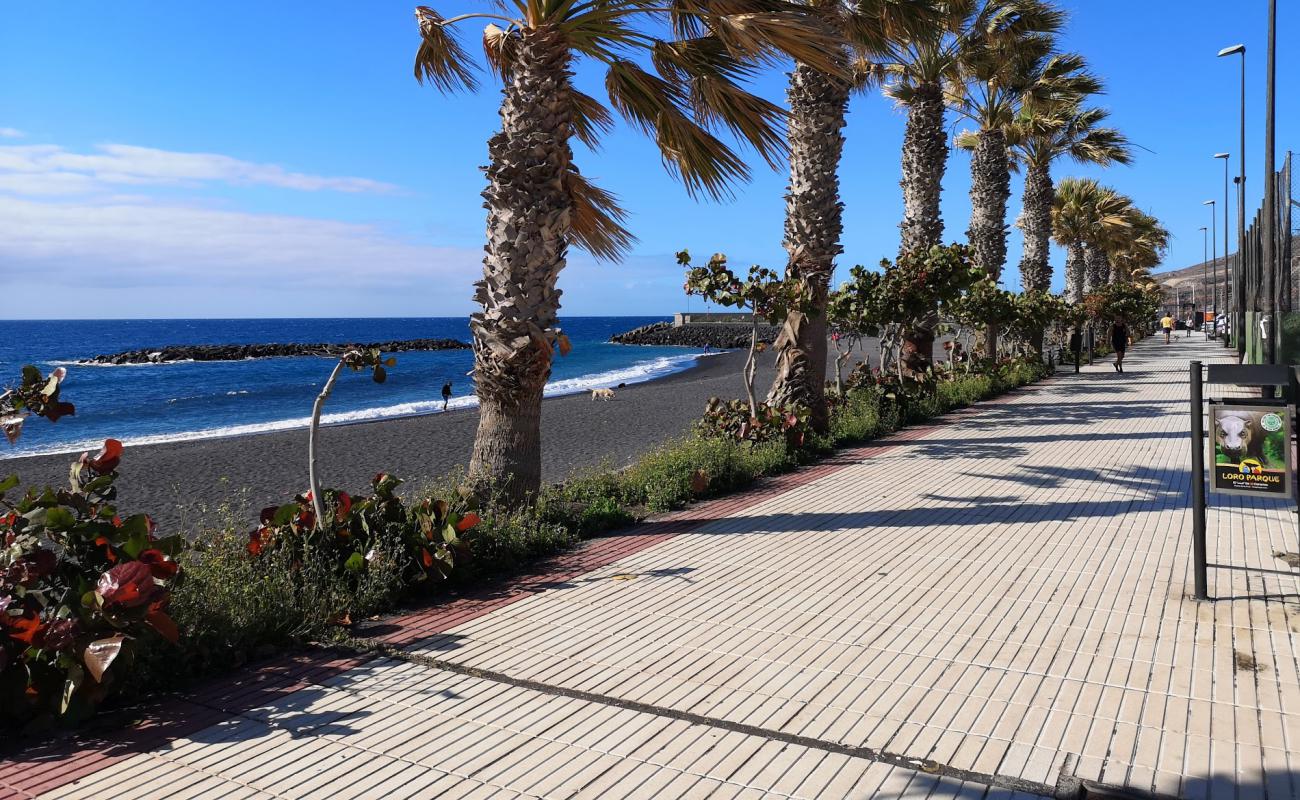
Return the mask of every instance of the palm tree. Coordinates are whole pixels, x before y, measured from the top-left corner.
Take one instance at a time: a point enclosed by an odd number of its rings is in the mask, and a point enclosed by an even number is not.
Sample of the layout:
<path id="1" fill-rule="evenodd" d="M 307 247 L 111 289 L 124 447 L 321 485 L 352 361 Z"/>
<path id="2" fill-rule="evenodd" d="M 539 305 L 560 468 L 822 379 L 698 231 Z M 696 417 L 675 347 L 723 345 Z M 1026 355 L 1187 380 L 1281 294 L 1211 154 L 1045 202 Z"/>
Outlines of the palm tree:
<path id="1" fill-rule="evenodd" d="M 446 92 L 477 87 L 474 62 L 451 30 L 456 22 L 491 19 L 482 39 L 487 65 L 503 82 L 500 131 L 489 140 L 485 203 L 488 213 L 483 279 L 476 284 L 475 300 L 483 309 L 471 315 L 476 390 L 480 401 L 480 421 L 470 465 L 470 482 L 481 491 L 491 487 L 507 502 L 520 502 L 540 487 L 540 408 L 554 350 L 569 347 L 557 324 L 560 292 L 556 287 L 570 243 L 611 261 L 626 251 L 632 241 L 616 199 L 587 180 L 573 163 L 572 137 L 594 148 L 612 125 L 611 111 L 597 99 L 575 89 L 572 70 L 581 59 L 603 64 L 609 104 L 634 126 L 655 139 L 667 168 L 681 179 L 690 193 L 719 197 L 749 174 L 744 160 L 713 133 L 725 127 L 774 165 L 783 154 L 780 108 L 740 88 L 761 64 L 790 56 L 832 74 L 840 68 L 840 44 L 806 9 L 777 0 L 730 0 L 725 4 L 686 0 L 665 4 L 636 0 L 504 0 L 487 13 L 473 13 L 447 19 L 425 5 L 415 10 L 422 40 L 415 59 L 415 76 Z M 649 66 L 632 59 L 648 55 Z"/>
<path id="2" fill-rule="evenodd" d="M 1068 157 L 1079 163 L 1105 166 L 1131 163 L 1131 151 L 1126 137 L 1116 129 L 1102 126 L 1109 114 L 1104 109 L 1083 107 L 1083 96 L 1066 101 L 1026 103 L 1010 133 L 1013 154 L 1025 170 L 1022 210 L 1016 224 L 1025 237 L 1020 267 L 1022 287 L 1027 292 L 1048 292 L 1051 284 L 1050 245 L 1055 190 L 1050 168 L 1057 159 Z"/>
<path id="3" fill-rule="evenodd" d="M 1067 250 L 1066 273 L 1066 299 L 1076 303 L 1081 302 L 1085 294 L 1105 282 L 1096 271 L 1098 263 L 1105 265 L 1105 248 L 1115 229 L 1127 227 L 1129 223 L 1127 214 L 1132 205 L 1131 200 L 1092 179 L 1070 178 L 1062 181 L 1056 190 L 1052 212 L 1052 234 L 1054 239 Z M 1090 264 L 1095 272 L 1089 274 Z"/>
<path id="4" fill-rule="evenodd" d="M 1051 103 L 1060 98 L 1101 91 L 1100 82 L 1088 72 L 1082 58 L 1073 54 L 1052 54 L 1055 37 L 1042 32 L 978 50 L 964 61 L 963 80 L 956 85 L 951 105 L 976 128 L 960 133 L 956 145 L 971 152 L 971 214 L 968 238 L 975 264 L 995 282 L 999 280 L 1006 261 L 1008 228 L 1006 222 L 1012 164 L 1008 141 L 1024 103 Z M 991 325 L 984 332 L 984 349 L 987 357 L 996 357 L 998 331 Z"/>
<path id="5" fill-rule="evenodd" d="M 945 84 L 961 82 L 963 60 L 1004 43 L 1059 27 L 1060 13 L 1038 0 L 933 0 L 937 22 L 889 44 L 882 55 L 881 68 L 887 78 L 887 93 L 908 110 L 902 153 L 904 216 L 900 226 L 900 255 L 913 251 L 927 250 L 941 244 L 944 226 L 940 213 L 942 182 L 948 155 L 945 125 Z M 903 333 L 904 364 L 913 372 L 925 372 L 931 367 L 935 319 L 928 319 Z"/>
<path id="6" fill-rule="evenodd" d="M 1151 270 L 1162 262 L 1168 247 L 1170 236 L 1168 230 L 1154 217 L 1134 207 L 1125 210 L 1127 226 L 1119 228 L 1108 244 L 1107 255 L 1111 269 L 1109 278 L 1111 282 L 1143 282 L 1151 277 Z"/>
<path id="7" fill-rule="evenodd" d="M 777 352 L 776 376 L 766 402 L 777 407 L 803 406 L 809 409 L 812 429 L 824 433 L 828 422 L 824 395 L 827 358 L 826 302 L 836 257 L 842 252 L 843 204 L 840 197 L 838 172 L 844 140 L 843 134 L 851 90 L 868 86 L 873 75 L 869 60 L 884 50 L 888 42 L 909 34 L 930 21 L 927 0 L 863 0 L 850 7 L 840 0 L 805 0 L 808 9 L 849 44 L 839 55 L 844 69 L 838 74 L 828 74 L 811 64 L 797 62 L 789 76 L 787 95 L 790 107 L 787 137 L 790 155 L 784 246 L 789 255 L 786 276 L 797 281 L 813 313 L 791 312 L 774 345 Z M 859 69 L 849 70 L 850 56 Z"/>

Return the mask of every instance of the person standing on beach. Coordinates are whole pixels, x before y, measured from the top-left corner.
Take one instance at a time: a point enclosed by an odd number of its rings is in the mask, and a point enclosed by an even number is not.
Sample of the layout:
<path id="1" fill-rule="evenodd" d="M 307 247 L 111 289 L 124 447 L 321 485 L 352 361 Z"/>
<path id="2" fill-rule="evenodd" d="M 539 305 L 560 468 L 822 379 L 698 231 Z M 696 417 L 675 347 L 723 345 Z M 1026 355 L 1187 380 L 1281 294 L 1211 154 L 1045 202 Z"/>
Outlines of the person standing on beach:
<path id="1" fill-rule="evenodd" d="M 1174 322 L 1173 317 L 1167 314 L 1159 321 L 1164 334 L 1166 344 L 1170 343 L 1172 330 L 1173 332 Z"/>
<path id="2" fill-rule="evenodd" d="M 441 392 L 444 404 L 443 407 L 443 411 L 447 410 L 449 401 L 452 395 L 452 383 L 449 381 L 443 385 Z"/>
<path id="3" fill-rule="evenodd" d="M 1114 365 L 1117 372 L 1123 373 L 1123 362 L 1128 344 L 1129 336 L 1127 325 L 1122 317 L 1112 324 L 1111 333 L 1111 344 L 1116 356 Z M 1165 332 L 1168 339 L 1170 329 L 1166 327 Z"/>

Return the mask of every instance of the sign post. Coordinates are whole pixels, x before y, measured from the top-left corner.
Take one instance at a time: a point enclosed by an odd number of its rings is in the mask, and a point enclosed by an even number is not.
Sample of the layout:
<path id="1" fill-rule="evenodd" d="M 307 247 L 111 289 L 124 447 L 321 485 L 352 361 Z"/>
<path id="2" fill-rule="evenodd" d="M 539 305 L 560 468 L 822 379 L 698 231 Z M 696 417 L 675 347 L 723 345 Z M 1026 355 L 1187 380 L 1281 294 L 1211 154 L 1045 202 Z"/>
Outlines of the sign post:
<path id="1" fill-rule="evenodd" d="M 1195 360 L 1190 363 L 1191 401 L 1192 467 L 1193 533 L 1195 599 L 1208 600 L 1208 583 L 1206 553 L 1206 518 L 1207 514 L 1205 492 L 1204 450 L 1201 444 L 1204 440 L 1202 386 L 1202 361 Z"/>
<path id="2" fill-rule="evenodd" d="M 1209 600 L 1206 529 L 1207 513 L 1205 454 L 1210 453 L 1210 491 L 1214 493 L 1241 494 L 1277 498 L 1297 498 L 1296 475 L 1291 455 L 1293 408 L 1286 400 L 1295 401 L 1295 391 L 1286 392 L 1292 396 L 1282 401 L 1271 398 L 1275 387 L 1293 388 L 1294 375 L 1285 367 L 1272 365 L 1210 364 L 1202 377 L 1202 361 L 1190 361 L 1191 437 L 1194 595 L 1197 600 Z M 1264 388 L 1267 399 L 1206 400 L 1203 395 L 1203 382 Z M 1210 433 L 1207 439 L 1204 420 L 1208 406 Z"/>

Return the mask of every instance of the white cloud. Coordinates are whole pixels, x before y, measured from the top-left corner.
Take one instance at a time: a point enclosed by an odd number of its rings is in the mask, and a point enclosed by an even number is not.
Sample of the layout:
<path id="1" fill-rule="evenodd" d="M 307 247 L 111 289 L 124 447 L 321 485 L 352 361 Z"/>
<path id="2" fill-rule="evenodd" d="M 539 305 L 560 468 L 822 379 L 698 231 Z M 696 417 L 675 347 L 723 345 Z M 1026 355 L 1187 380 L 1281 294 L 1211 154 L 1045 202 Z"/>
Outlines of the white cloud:
<path id="1" fill-rule="evenodd" d="M 52 144 L 0 146 L 0 270 L 12 291 L 27 295 L 35 287 L 62 288 L 70 294 L 93 297 L 96 291 L 117 295 L 130 290 L 173 297 L 176 308 L 203 308 L 211 294 L 260 296 L 274 291 L 278 296 L 339 299 L 351 290 L 417 286 L 464 287 L 457 299 L 467 298 L 482 254 L 470 249 L 438 247 L 395 233 L 381 225 L 308 217 L 292 213 L 255 213 L 231 208 L 228 194 L 217 199 L 204 191 L 216 186 L 271 186 L 309 192 L 396 193 L 396 186 L 363 178 L 313 175 L 217 154 L 183 153 L 119 144 L 103 145 L 83 154 Z M 160 186 L 183 191 L 155 192 Z"/>
<path id="2" fill-rule="evenodd" d="M 399 284 L 441 282 L 468 287 L 481 256 L 469 249 L 435 247 L 399 238 L 377 226 L 287 215 L 259 214 L 194 207 L 157 205 L 130 199 L 106 203 L 57 203 L 0 196 L 0 262 L 30 276 L 39 273 L 42 282 L 113 287 L 174 285 L 196 290 L 206 286 L 294 287 L 312 291 L 336 286 L 343 290 Z"/>
<path id="3" fill-rule="evenodd" d="M 25 135 L 23 131 L 10 127 L 0 127 L 0 138 L 23 138 Z"/>
<path id="4" fill-rule="evenodd" d="M 82 194 L 123 185 L 164 185 L 197 186 L 213 183 L 270 186 L 301 191 L 325 191 L 386 194 L 400 191 L 395 185 L 364 178 L 324 176 L 290 171 L 278 165 L 254 163 L 219 154 L 178 152 L 121 144 L 97 145 L 92 153 L 77 153 L 56 145 L 18 145 L 0 146 L 0 190 L 26 194 Z"/>

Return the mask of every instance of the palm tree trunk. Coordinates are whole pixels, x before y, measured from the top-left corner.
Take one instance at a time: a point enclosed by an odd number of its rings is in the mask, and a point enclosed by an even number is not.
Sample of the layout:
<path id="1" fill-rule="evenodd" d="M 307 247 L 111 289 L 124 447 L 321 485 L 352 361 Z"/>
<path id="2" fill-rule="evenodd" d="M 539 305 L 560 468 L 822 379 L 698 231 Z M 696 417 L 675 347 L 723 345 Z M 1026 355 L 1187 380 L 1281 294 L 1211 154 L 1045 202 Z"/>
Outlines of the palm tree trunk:
<path id="1" fill-rule="evenodd" d="M 938 84 L 921 84 L 916 86 L 908 104 L 908 114 L 902 151 L 902 185 L 904 204 L 904 218 L 901 224 L 900 255 L 917 250 L 925 250 L 941 244 L 944 228 L 940 211 L 942 181 L 946 167 L 948 148 L 944 126 L 944 105 L 942 89 Z M 903 360 L 909 371 L 923 374 L 932 368 L 934 331 L 938 323 L 937 314 L 931 314 L 917 321 L 903 333 Z"/>
<path id="2" fill-rule="evenodd" d="M 974 263 L 996 283 L 1006 262 L 1007 249 L 1006 209 L 1010 193 L 1010 160 L 1004 132 L 999 128 L 981 129 L 972 155 L 970 196 L 972 204 L 971 220 L 968 235 Z M 992 359 L 997 357 L 998 330 L 994 324 L 988 324 L 983 331 L 982 347 L 985 357 Z"/>
<path id="3" fill-rule="evenodd" d="M 925 375 L 932 367 L 932 357 L 935 340 L 934 323 L 930 325 L 919 325 L 905 329 L 902 335 L 901 358 L 901 365 L 910 374 L 918 378 Z"/>
<path id="4" fill-rule="evenodd" d="M 559 297 L 555 282 L 564 265 L 572 207 L 563 182 L 572 157 L 568 140 L 571 132 L 569 51 L 559 30 L 540 28 L 522 33 L 500 109 L 502 128 L 489 142 L 488 186 L 483 193 L 488 214 L 483 279 L 476 283 L 475 299 L 484 309 L 471 315 L 476 390 L 480 403 L 480 420 L 469 469 L 469 480 L 479 493 L 495 492 L 505 502 L 520 504 L 541 487 L 540 416 L 543 389 L 550 373 Z"/>
<path id="5" fill-rule="evenodd" d="M 1086 291 L 1086 250 L 1082 243 L 1075 242 L 1067 245 L 1066 270 L 1066 282 L 1065 295 L 1067 300 L 1073 303 L 1081 303 Z"/>
<path id="6" fill-rule="evenodd" d="M 908 114 L 902 152 L 902 185 L 904 204 L 904 218 L 900 226 L 901 232 L 900 254 L 941 244 L 944 227 L 940 213 L 940 200 L 948 150 L 944 127 L 944 106 L 941 88 L 934 84 L 920 84 L 908 104 Z"/>
<path id="7" fill-rule="evenodd" d="M 1101 248 L 1094 246 L 1089 246 L 1086 250 L 1085 260 L 1086 270 L 1085 293 L 1090 293 L 1096 291 L 1110 282 L 1110 274 L 1111 270 L 1107 256 Z"/>
<path id="8" fill-rule="evenodd" d="M 828 425 L 825 392 L 827 356 L 827 324 L 825 306 L 836 257 L 843 251 L 840 242 L 843 226 L 838 174 L 844 139 L 841 132 L 846 123 L 849 89 L 847 83 L 799 63 L 791 74 L 787 93 L 791 109 L 787 132 L 790 149 L 790 179 L 788 187 L 784 245 L 790 256 L 786 274 L 800 282 L 801 294 L 813 309 L 808 315 L 795 311 L 788 316 L 774 345 L 777 351 L 776 376 L 766 401 L 778 407 L 803 406 L 809 409 L 812 429 L 824 433 Z"/>
<path id="9" fill-rule="evenodd" d="M 1022 200 L 1022 210 L 1016 224 L 1023 234 L 1023 252 L 1020 266 L 1022 289 L 1026 292 L 1049 292 L 1051 283 L 1050 247 L 1051 225 L 1051 211 L 1054 199 L 1054 188 L 1048 167 L 1031 164 L 1027 167 Z M 1041 355 L 1043 347 L 1043 334 L 1039 332 L 1030 338 L 1029 344 L 1037 354 Z"/>
<path id="10" fill-rule="evenodd" d="M 1051 211 L 1054 200 L 1054 188 L 1049 169 L 1031 164 L 1026 172 L 1022 203 L 1022 211 L 1015 224 L 1023 233 L 1024 238 L 1023 253 L 1020 268 L 1023 291 L 1028 292 L 1049 292 L 1052 277 L 1050 261 Z"/>

